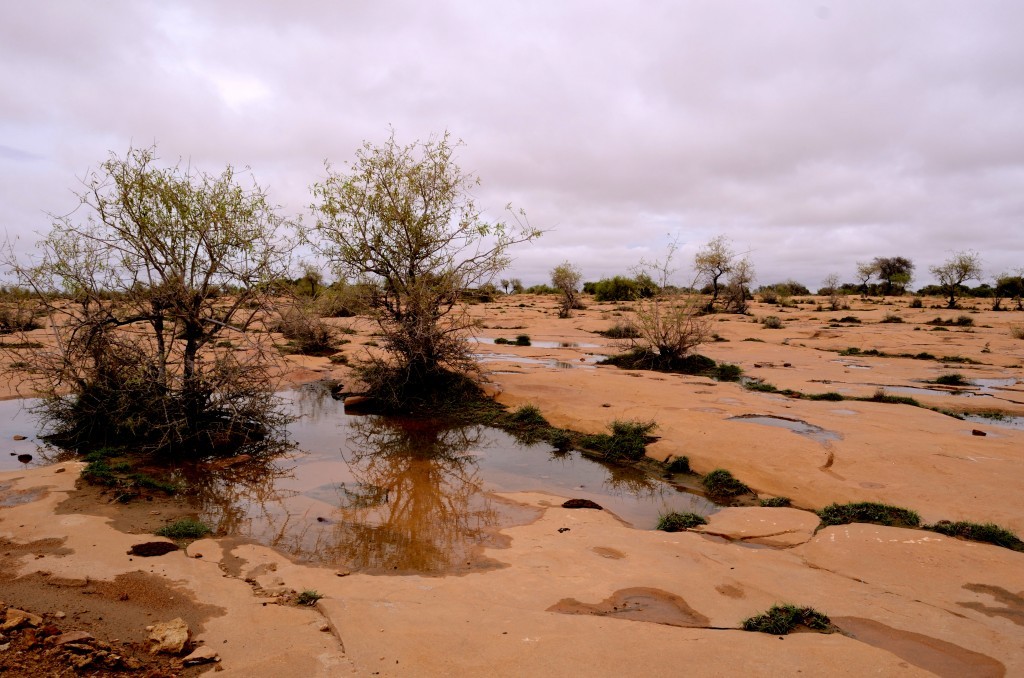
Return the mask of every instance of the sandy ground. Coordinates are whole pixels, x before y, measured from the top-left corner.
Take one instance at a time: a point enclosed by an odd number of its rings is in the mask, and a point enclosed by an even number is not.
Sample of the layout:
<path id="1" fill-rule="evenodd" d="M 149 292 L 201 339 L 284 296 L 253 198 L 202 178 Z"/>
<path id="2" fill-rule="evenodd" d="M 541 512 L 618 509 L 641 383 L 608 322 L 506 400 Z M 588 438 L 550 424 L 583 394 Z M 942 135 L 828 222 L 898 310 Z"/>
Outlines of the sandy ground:
<path id="1" fill-rule="evenodd" d="M 127 555 L 132 544 L 155 539 L 141 534 L 177 509 L 163 504 L 127 517 L 98 497 L 76 490 L 77 462 L 0 475 L 0 599 L 51 618 L 58 611 L 105 639 L 144 644 L 147 624 L 182 616 L 199 644 L 217 649 L 225 675 L 679 675 L 907 675 L 979 676 L 1024 675 L 1024 554 L 920 531 L 855 524 L 819 530 L 811 510 L 835 501 L 880 501 L 916 509 L 927 523 L 942 519 L 994 522 L 1024 534 L 1024 431 L 988 423 L 973 423 L 910 405 L 795 399 L 701 378 L 592 366 L 593 355 L 615 351 L 596 331 L 628 318 L 630 304 L 593 304 L 566 321 L 555 317 L 552 298 L 512 297 L 471 308 L 488 339 L 526 334 L 553 347 L 480 345 L 491 390 L 507 405 L 536 404 L 553 424 L 596 433 L 617 417 L 657 421 L 660 438 L 648 451 L 657 460 L 685 454 L 698 472 L 725 467 L 763 496 L 788 495 L 798 509 L 732 508 L 716 513 L 701 531 L 669 534 L 631 529 L 604 511 L 561 509 L 561 497 L 527 493 L 504 496 L 542 511 L 537 521 L 505 530 L 509 546 L 486 551 L 506 567 L 452 577 L 376 577 L 296 564 L 267 548 L 226 539 L 201 541 L 154 559 Z M 717 340 L 699 351 L 784 389 L 868 397 L 879 387 L 938 408 L 1024 414 L 1024 385 L 999 383 L 958 395 L 925 382 L 954 371 L 970 379 L 1024 379 L 1024 341 L 1011 338 L 1009 324 L 1024 323 L 1024 313 L 910 308 L 901 300 L 853 300 L 852 310 L 820 312 L 814 303 L 785 308 L 754 305 L 751 316 L 715 316 Z M 742 620 L 780 601 L 812 606 L 830 615 L 843 634 L 793 634 L 783 638 L 737 630 Z M 287 381 L 348 378 L 347 369 L 320 358 L 290 357 L 281 371 Z M 767 415 L 805 422 L 830 434 L 817 440 L 784 429 L 734 419 L 741 415 Z M 975 359 L 979 363 L 838 355 L 845 348 Z M 343 351 L 357 359 L 372 330 L 366 321 L 339 320 L 358 331 Z M 326 594 L 315 608 L 295 607 L 282 593 L 309 589 Z M 972 317 L 974 327 L 934 331 L 928 320 Z M 752 319 L 779 315 L 784 328 L 771 331 Z M 905 322 L 879 323 L 893 312 Z M 834 322 L 852 314 L 861 324 Z"/>

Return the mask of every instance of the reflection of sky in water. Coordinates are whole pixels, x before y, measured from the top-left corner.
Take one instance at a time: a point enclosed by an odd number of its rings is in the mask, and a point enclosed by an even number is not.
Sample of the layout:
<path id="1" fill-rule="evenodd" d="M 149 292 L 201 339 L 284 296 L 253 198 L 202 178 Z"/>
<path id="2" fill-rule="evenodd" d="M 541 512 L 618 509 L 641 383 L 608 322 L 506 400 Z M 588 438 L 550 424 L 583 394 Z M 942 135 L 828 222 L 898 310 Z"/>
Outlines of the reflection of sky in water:
<path id="1" fill-rule="evenodd" d="M 312 388 L 285 394 L 286 401 L 299 419 L 288 428 L 299 451 L 271 464 L 261 472 L 229 469 L 216 478 L 207 478 L 197 498 L 202 516 L 221 532 L 249 537 L 299 557 L 375 572 L 392 571 L 438 573 L 468 569 L 474 547 L 500 542 L 494 531 L 500 527 L 526 523 L 536 515 L 535 511 L 495 498 L 490 492 L 538 491 L 593 500 L 639 528 L 652 529 L 661 513 L 673 510 L 709 513 L 716 507 L 703 498 L 679 491 L 673 486 L 628 467 L 606 466 L 573 453 L 559 456 L 546 445 L 522 445 L 503 432 L 485 427 L 443 428 L 438 423 L 369 416 L 346 416 L 341 403 Z"/>

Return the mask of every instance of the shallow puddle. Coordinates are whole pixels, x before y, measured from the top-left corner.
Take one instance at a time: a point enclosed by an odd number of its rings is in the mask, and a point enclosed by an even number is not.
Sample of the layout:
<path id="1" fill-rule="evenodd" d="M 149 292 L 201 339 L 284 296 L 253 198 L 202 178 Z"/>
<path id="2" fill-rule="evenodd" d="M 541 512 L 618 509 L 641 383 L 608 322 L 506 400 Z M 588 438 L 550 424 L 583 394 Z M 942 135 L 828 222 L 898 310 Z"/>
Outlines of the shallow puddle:
<path id="1" fill-rule="evenodd" d="M 39 401 L 34 399 L 13 399 L 0 402 L 0 471 L 6 471 L 30 468 L 47 464 L 40 452 L 45 445 L 34 435 L 37 425 L 28 409 Z M 14 440 L 16 436 L 24 436 L 25 440 Z"/>
<path id="2" fill-rule="evenodd" d="M 815 425 L 799 420 L 767 415 L 755 415 L 751 414 L 737 416 L 728 418 L 727 421 L 738 421 L 784 428 L 798 434 L 812 439 L 820 443 L 825 444 L 835 440 L 841 440 L 842 436 L 836 432 L 827 430 Z"/>
<path id="3" fill-rule="evenodd" d="M 523 445 L 500 430 L 477 426 L 451 429 L 438 422 L 371 416 L 351 416 L 322 389 L 310 388 L 282 394 L 299 419 L 289 427 L 299 451 L 264 466 L 231 467 L 214 474 L 197 469 L 182 469 L 197 493 L 191 498 L 202 519 L 212 525 L 218 534 L 248 537 L 301 559 L 375 573 L 411 573 L 441 574 L 495 565 L 474 556 L 481 546 L 502 546 L 499 528 L 533 521 L 538 511 L 493 496 L 494 492 L 537 491 L 594 501 L 636 527 L 653 530 L 660 514 L 670 511 L 713 513 L 716 505 L 633 468 L 600 464 L 576 453 L 558 454 L 548 445 Z"/>
<path id="4" fill-rule="evenodd" d="M 531 340 L 528 347 L 539 348 L 597 348 L 601 346 L 600 344 L 569 341 L 555 341 Z M 482 344 L 495 344 L 494 338 L 480 337 L 475 337 L 475 341 Z M 514 342 L 514 336 L 509 339 Z"/>
<path id="5" fill-rule="evenodd" d="M 565 598 L 546 610 L 559 613 L 603 616 L 675 626 L 703 628 L 709 626 L 709 619 L 689 606 L 684 599 L 676 595 L 659 589 L 643 587 L 634 587 L 617 591 L 605 600 L 595 604 L 584 603 L 572 598 Z"/>
<path id="6" fill-rule="evenodd" d="M 536 358 L 512 354 L 497 353 L 493 354 L 474 354 L 473 359 L 482 364 L 499 362 L 506 363 L 513 363 L 527 365 L 538 365 L 554 369 L 572 369 L 577 368 L 594 369 L 595 365 L 603 360 L 608 356 L 591 354 L 583 357 L 574 362 L 567 361 L 551 358 Z"/>
<path id="7" fill-rule="evenodd" d="M 987 417 L 979 415 L 963 414 L 964 420 L 974 423 L 1018 430 L 1024 430 L 1024 416 L 1005 416 L 997 418 Z"/>

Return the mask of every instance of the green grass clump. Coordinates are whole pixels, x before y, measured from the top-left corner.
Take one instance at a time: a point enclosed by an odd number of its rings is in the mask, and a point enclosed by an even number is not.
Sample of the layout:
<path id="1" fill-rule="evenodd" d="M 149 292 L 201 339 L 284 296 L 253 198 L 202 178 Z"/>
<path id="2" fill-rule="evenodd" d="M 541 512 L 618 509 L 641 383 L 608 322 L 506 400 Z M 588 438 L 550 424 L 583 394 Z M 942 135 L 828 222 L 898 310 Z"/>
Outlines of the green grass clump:
<path id="1" fill-rule="evenodd" d="M 296 601 L 297 605 L 312 606 L 320 599 L 324 596 L 316 590 L 307 589 L 298 594 Z"/>
<path id="2" fill-rule="evenodd" d="M 727 381 L 731 382 L 738 381 L 742 373 L 742 369 L 737 365 L 726 363 L 719 363 L 714 370 L 714 378 L 719 381 Z"/>
<path id="3" fill-rule="evenodd" d="M 728 470 L 722 469 L 715 469 L 704 476 L 701 481 L 703 486 L 708 494 L 713 497 L 733 497 L 751 492 L 750 488 L 733 476 Z"/>
<path id="4" fill-rule="evenodd" d="M 956 373 L 949 373 L 938 376 L 935 380 L 934 383 L 942 385 L 957 386 L 963 386 L 969 383 L 967 379 L 962 374 Z"/>
<path id="5" fill-rule="evenodd" d="M 686 530 L 701 525 L 707 524 L 707 520 L 703 516 L 693 513 L 671 512 L 660 516 L 656 529 L 668 532 L 677 532 Z"/>
<path id="6" fill-rule="evenodd" d="M 841 318 L 835 322 L 841 323 L 860 324 L 862 321 L 856 316 L 849 315 Z"/>
<path id="7" fill-rule="evenodd" d="M 684 456 L 674 458 L 667 466 L 666 469 L 668 473 L 687 474 L 691 473 L 691 470 L 688 457 Z"/>
<path id="8" fill-rule="evenodd" d="M 898 396 L 887 394 L 883 388 L 878 388 L 872 396 L 867 398 L 857 398 L 857 400 L 890 404 L 902 404 L 920 407 L 920 403 L 914 398 L 906 396 Z"/>
<path id="9" fill-rule="evenodd" d="M 212 532 L 211 528 L 199 521 L 191 518 L 186 518 L 171 523 L 157 530 L 155 534 L 173 539 L 198 539 L 203 537 Z"/>
<path id="10" fill-rule="evenodd" d="M 636 326 L 631 323 L 618 323 L 607 329 L 598 331 L 596 333 L 607 338 L 618 339 L 634 339 L 640 337 L 640 333 Z"/>
<path id="11" fill-rule="evenodd" d="M 859 502 L 840 505 L 834 503 L 816 512 L 824 526 L 838 525 L 853 523 L 867 523 L 898 527 L 918 527 L 921 519 L 917 513 L 909 509 L 873 502 Z"/>
<path id="12" fill-rule="evenodd" d="M 778 388 L 769 382 L 753 379 L 749 379 L 743 383 L 744 388 L 751 391 L 773 393 L 778 392 Z"/>
<path id="13" fill-rule="evenodd" d="M 537 406 L 531 404 L 527 404 L 520 407 L 509 415 L 510 420 L 516 424 L 529 427 L 545 427 L 549 425 Z"/>
<path id="14" fill-rule="evenodd" d="M 807 394 L 806 398 L 813 401 L 842 401 L 846 398 L 841 394 L 837 392 L 823 392 L 825 393 Z"/>
<path id="15" fill-rule="evenodd" d="M 1017 551 L 1024 551 L 1024 542 L 1013 532 L 992 523 L 986 523 L 982 524 L 964 521 L 953 522 L 944 520 L 932 525 L 928 525 L 923 528 L 949 536 L 974 541 L 988 543 Z"/>
<path id="16" fill-rule="evenodd" d="M 649 435 L 658 425 L 653 421 L 644 422 L 632 420 L 615 420 L 609 426 L 611 434 L 600 434 L 585 436 L 581 443 L 585 447 L 599 452 L 609 459 L 635 461 L 643 458 L 647 444 L 654 439 Z"/>
<path id="17" fill-rule="evenodd" d="M 742 624 L 743 630 L 778 635 L 785 635 L 798 626 L 803 626 L 814 631 L 831 632 L 835 630 L 828 616 L 810 607 L 800 607 L 790 604 L 774 605 L 766 612 L 747 619 Z"/>
<path id="18" fill-rule="evenodd" d="M 773 497 L 760 500 L 760 507 L 787 507 L 791 506 L 791 500 L 787 497 Z"/>
<path id="19" fill-rule="evenodd" d="M 767 329 L 783 329 L 783 321 L 777 316 L 771 315 L 765 317 L 762 322 L 762 326 Z"/>

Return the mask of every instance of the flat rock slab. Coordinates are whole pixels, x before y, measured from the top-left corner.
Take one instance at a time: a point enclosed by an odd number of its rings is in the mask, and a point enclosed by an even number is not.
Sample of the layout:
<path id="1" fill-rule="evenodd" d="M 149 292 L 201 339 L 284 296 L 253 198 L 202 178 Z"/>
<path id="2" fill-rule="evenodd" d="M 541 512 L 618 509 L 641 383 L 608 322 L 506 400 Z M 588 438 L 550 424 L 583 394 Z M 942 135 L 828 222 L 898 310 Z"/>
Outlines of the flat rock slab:
<path id="1" fill-rule="evenodd" d="M 694 529 L 696 531 L 735 540 L 775 547 L 784 547 L 793 546 L 807 542 L 814 534 L 820 522 L 817 516 L 811 512 L 788 508 L 736 507 L 724 509 L 708 517 L 708 524 Z"/>

